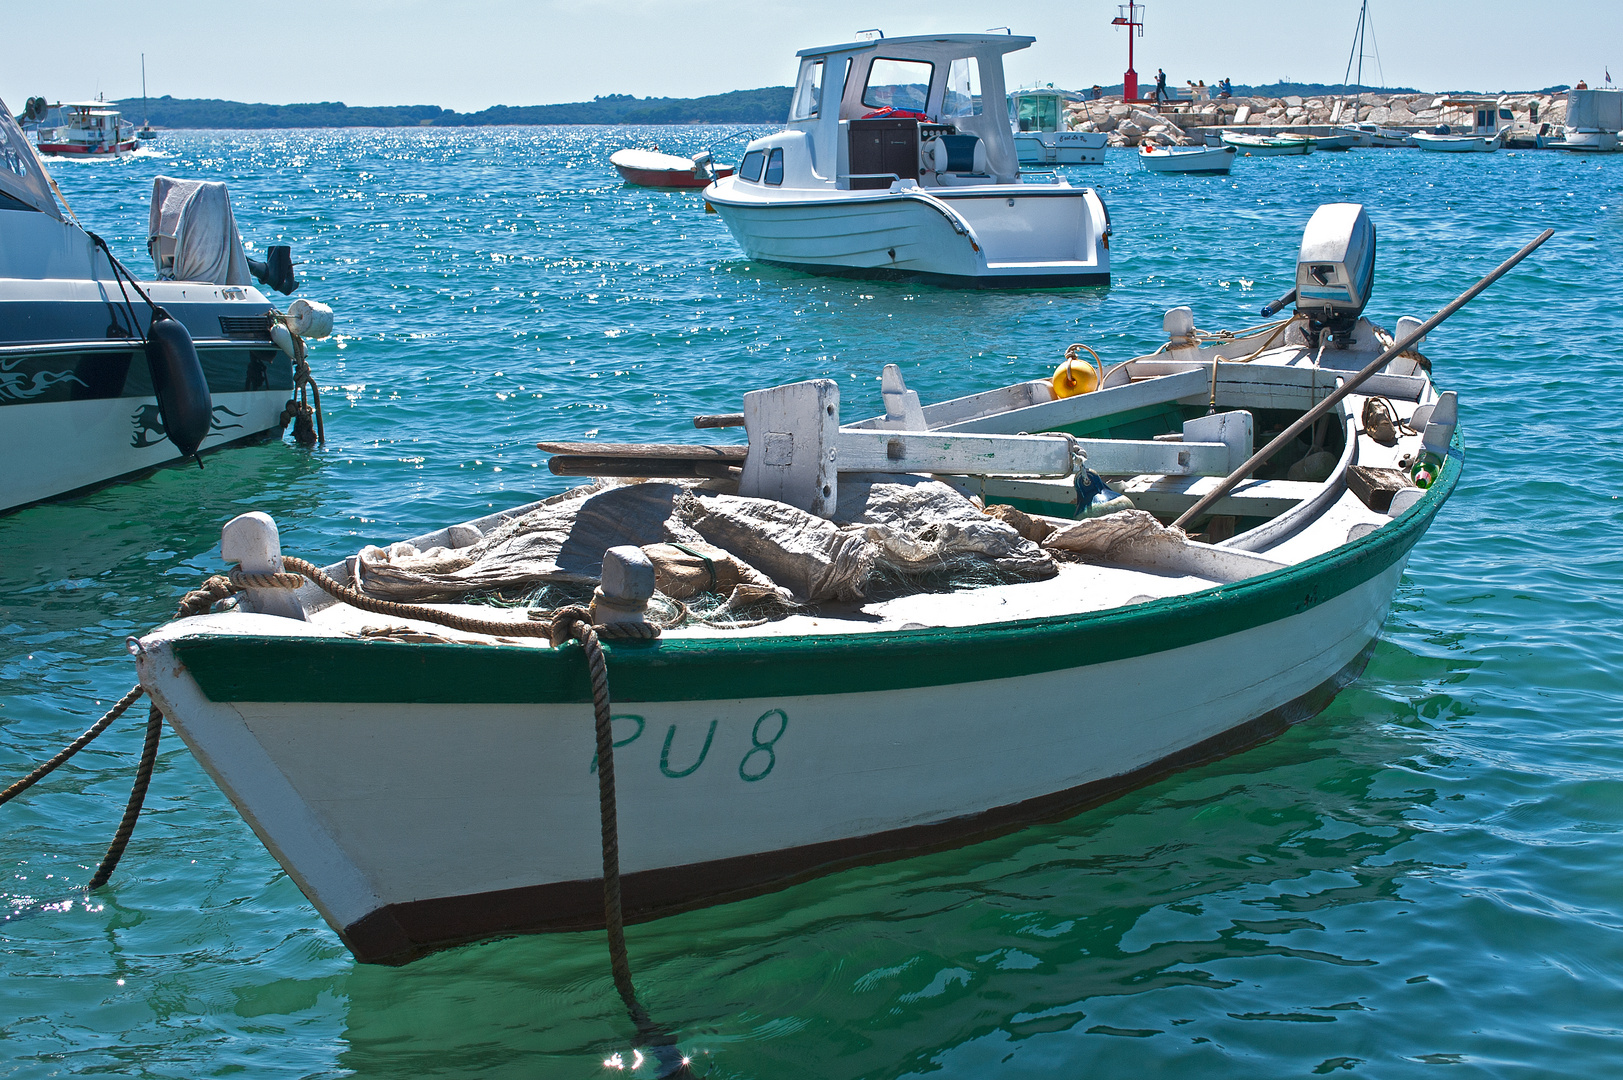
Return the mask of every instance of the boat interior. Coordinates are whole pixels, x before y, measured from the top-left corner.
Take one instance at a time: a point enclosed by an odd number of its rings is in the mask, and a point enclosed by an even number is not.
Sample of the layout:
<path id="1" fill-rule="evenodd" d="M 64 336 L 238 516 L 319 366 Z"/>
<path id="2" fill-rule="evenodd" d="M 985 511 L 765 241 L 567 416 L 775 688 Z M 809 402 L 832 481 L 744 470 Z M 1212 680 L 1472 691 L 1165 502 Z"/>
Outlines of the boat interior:
<path id="1" fill-rule="evenodd" d="M 1333 554 L 1395 521 L 1420 502 L 1453 448 L 1458 402 L 1431 383 L 1418 320 L 1405 317 L 1391 333 L 1362 316 L 1373 279 L 1375 235 L 1362 206 L 1321 206 L 1304 233 L 1296 287 L 1270 309 L 1296 301 L 1295 313 L 1232 332 L 1199 330 L 1190 307 L 1164 313 L 1165 343 L 1151 353 L 1107 364 L 1083 344 L 1072 345 L 1054 375 L 925 405 L 893 364 L 880 374 L 884 414 L 842 424 L 837 381 L 815 380 L 750 392 L 741 413 L 695 417 L 698 429 L 743 428 L 747 442 L 711 446 L 541 442 L 553 473 L 594 479 L 551 498 L 384 547 L 369 545 L 327 573 L 375 597 L 526 621 L 532 611 L 587 602 L 661 624 L 667 636 L 858 634 L 1073 616 L 1201 592 Z M 227 623 L 237 633 L 306 633 L 485 641 L 418 621 L 393 628 L 307 584 L 292 596 L 296 618 Z M 253 544 L 224 547 L 259 552 L 254 572 L 281 568 L 273 522 Z M 646 581 L 640 593 L 622 591 L 631 578 Z"/>

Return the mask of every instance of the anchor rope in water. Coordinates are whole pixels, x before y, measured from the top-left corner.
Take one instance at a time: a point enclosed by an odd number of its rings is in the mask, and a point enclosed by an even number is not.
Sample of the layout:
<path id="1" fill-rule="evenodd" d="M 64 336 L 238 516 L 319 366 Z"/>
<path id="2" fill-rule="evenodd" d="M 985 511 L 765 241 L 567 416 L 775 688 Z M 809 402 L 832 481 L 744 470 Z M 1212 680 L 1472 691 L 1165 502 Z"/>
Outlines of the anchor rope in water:
<path id="1" fill-rule="evenodd" d="M 555 648 L 570 640 L 580 642 L 590 675 L 597 749 L 604 916 L 614 984 L 642 1041 L 662 1063 L 664 1076 L 692 1075 L 676 1046 L 676 1036 L 652 1019 L 635 994 L 626 946 L 620 872 L 611 704 L 606 660 L 599 637 L 648 640 L 661 634 L 659 626 L 645 623 L 593 625 L 590 608 L 574 604 L 551 611 L 549 618 L 518 622 L 476 619 L 430 607 L 377 599 L 340 583 L 310 562 L 284 555 L 281 573 L 252 573 L 233 568 L 229 576 L 213 576 L 181 599 L 175 618 L 206 613 L 214 604 L 245 588 L 298 589 L 307 579 L 336 599 L 372 613 L 428 621 L 474 633 L 548 638 Z M 98 889 L 109 880 L 125 852 L 139 818 L 155 764 L 164 716 L 155 701 L 150 707 L 141 757 L 126 809 L 111 844 L 86 889 Z M 138 683 L 93 726 L 52 759 L 0 793 L 0 805 L 32 786 L 104 732 L 145 691 Z"/>

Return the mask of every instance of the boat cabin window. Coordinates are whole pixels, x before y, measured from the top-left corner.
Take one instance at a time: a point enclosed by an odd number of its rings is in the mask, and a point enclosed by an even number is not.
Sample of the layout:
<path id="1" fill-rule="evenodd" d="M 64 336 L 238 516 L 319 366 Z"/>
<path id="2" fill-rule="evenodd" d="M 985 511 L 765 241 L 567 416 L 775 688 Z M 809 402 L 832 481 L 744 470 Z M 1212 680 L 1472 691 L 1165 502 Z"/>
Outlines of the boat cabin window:
<path id="1" fill-rule="evenodd" d="M 742 179 L 753 182 L 760 182 L 765 156 L 764 151 L 757 150 L 746 153 L 738 169 L 738 174 Z"/>
<path id="2" fill-rule="evenodd" d="M 803 63 L 795 91 L 789 119 L 793 121 L 809 119 L 818 116 L 822 92 L 825 61 L 820 58 Z"/>
<path id="3" fill-rule="evenodd" d="M 1055 96 L 1016 97 L 1016 118 L 1018 130 L 1023 131 L 1052 132 L 1060 130 L 1058 121 L 1059 103 Z"/>
<path id="4" fill-rule="evenodd" d="M 784 151 L 780 148 L 773 148 L 766 164 L 764 182 L 770 185 L 781 185 L 783 181 L 784 165 Z"/>
<path id="5" fill-rule="evenodd" d="M 1530 123 L 1535 124 L 1539 123 L 1539 103 L 1535 101 L 1530 103 Z"/>
<path id="6" fill-rule="evenodd" d="M 862 100 L 864 105 L 874 109 L 890 108 L 919 112 L 925 112 L 934 66 L 932 62 L 878 58 L 872 62 Z"/>
<path id="7" fill-rule="evenodd" d="M 1512 111 L 1506 108 L 1500 108 L 1499 113 L 1499 119 L 1507 121 L 1513 121 L 1514 117 Z"/>
<path id="8" fill-rule="evenodd" d="M 981 86 L 977 59 L 973 57 L 954 59 L 949 69 L 942 113 L 943 117 L 952 117 L 978 115 L 982 112 Z"/>

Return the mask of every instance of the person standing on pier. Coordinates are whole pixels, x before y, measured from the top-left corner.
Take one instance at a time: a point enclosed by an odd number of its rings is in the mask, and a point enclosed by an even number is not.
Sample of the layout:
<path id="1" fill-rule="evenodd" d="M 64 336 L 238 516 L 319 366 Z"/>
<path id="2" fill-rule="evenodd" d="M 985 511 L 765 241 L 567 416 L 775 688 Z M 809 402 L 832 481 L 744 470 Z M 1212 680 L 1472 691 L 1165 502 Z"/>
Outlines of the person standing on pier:
<path id="1" fill-rule="evenodd" d="M 1166 87 L 1167 76 L 1163 69 L 1158 69 L 1156 77 L 1155 102 L 1159 103 L 1170 99 Z"/>

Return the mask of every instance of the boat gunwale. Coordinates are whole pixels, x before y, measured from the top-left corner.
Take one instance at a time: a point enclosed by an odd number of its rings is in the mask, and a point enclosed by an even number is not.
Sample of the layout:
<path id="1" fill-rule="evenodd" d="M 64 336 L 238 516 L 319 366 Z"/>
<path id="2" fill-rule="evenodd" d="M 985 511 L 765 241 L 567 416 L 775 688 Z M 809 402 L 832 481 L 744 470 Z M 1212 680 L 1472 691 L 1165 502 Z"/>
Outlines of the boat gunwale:
<path id="1" fill-rule="evenodd" d="M 1457 429 L 1438 479 L 1411 508 L 1368 534 L 1296 564 L 1240 581 L 1188 593 L 1095 611 L 962 626 L 833 634 L 684 638 L 608 645 L 617 703 L 742 699 L 870 692 L 1018 677 L 1072 669 L 1199 644 L 1310 610 L 1379 574 L 1408 554 L 1454 489 L 1463 468 L 1463 439 Z M 494 643 L 404 643 L 328 637 L 182 631 L 166 641 L 208 699 L 218 702 L 308 702 L 480 704 L 589 703 L 590 682 L 578 646 L 547 649 L 502 647 Z M 283 676 L 288 669 L 300 671 L 298 680 Z"/>

